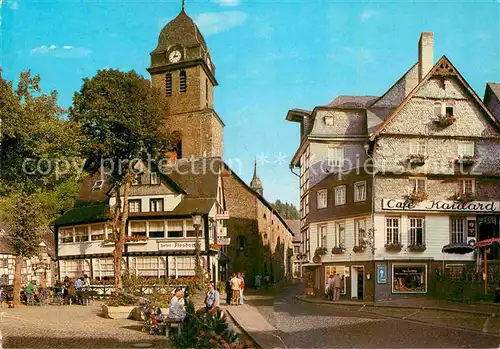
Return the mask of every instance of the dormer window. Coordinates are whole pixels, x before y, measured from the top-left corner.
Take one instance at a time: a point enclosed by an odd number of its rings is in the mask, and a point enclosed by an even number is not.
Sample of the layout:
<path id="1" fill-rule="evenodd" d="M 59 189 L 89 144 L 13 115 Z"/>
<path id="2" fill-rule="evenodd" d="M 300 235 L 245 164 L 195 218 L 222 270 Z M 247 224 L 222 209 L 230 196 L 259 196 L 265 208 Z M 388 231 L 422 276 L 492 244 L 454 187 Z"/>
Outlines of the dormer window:
<path id="1" fill-rule="evenodd" d="M 157 172 L 151 172 L 150 175 L 150 184 L 152 185 L 156 185 L 160 184 L 160 180 L 159 176 Z"/>
<path id="2" fill-rule="evenodd" d="M 167 73 L 165 77 L 166 97 L 167 96 L 171 96 L 172 94 L 172 77 L 171 73 Z"/>
<path id="3" fill-rule="evenodd" d="M 180 92 L 186 92 L 187 90 L 187 76 L 185 71 L 184 70 L 180 72 Z"/>
<path id="4" fill-rule="evenodd" d="M 104 180 L 99 180 L 95 182 L 92 188 L 92 191 L 96 191 L 101 190 L 104 183 Z"/>
<path id="5" fill-rule="evenodd" d="M 334 120 L 333 116 L 329 115 L 327 116 L 325 116 L 324 119 L 325 126 L 334 126 Z"/>

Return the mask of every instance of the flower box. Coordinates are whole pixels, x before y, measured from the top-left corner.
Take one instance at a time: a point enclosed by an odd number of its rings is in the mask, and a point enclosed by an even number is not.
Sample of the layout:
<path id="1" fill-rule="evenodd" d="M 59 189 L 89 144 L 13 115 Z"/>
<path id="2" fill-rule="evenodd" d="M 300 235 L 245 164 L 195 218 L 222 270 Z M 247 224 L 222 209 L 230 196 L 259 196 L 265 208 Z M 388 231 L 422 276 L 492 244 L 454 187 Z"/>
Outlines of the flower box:
<path id="1" fill-rule="evenodd" d="M 333 253 L 331 254 L 341 254 L 345 253 L 345 248 L 343 247 L 334 247 L 331 252 Z"/>
<path id="2" fill-rule="evenodd" d="M 390 243 L 392 244 L 386 244 L 385 247 L 386 251 L 391 252 L 398 252 L 402 250 L 402 244 L 394 244 Z"/>
<path id="3" fill-rule="evenodd" d="M 469 166 L 474 164 L 476 162 L 477 158 L 476 156 L 470 156 L 464 155 L 466 156 L 460 156 L 454 161 L 457 163 L 465 166 Z"/>
<path id="4" fill-rule="evenodd" d="M 210 244 L 209 247 L 210 250 L 219 251 L 221 249 L 221 245 L 217 244 Z"/>
<path id="5" fill-rule="evenodd" d="M 128 244 L 144 244 L 148 242 L 148 237 L 139 235 L 140 236 L 135 235 L 131 236 L 126 236 L 125 239 L 125 243 Z"/>
<path id="6" fill-rule="evenodd" d="M 358 253 L 362 253 L 366 250 L 366 246 L 364 245 L 357 245 L 353 247 L 353 252 Z"/>
<path id="7" fill-rule="evenodd" d="M 408 245 L 408 250 L 412 252 L 422 252 L 426 250 L 426 245 L 424 244 L 412 244 Z"/>
<path id="8" fill-rule="evenodd" d="M 409 201 L 413 203 L 421 202 L 428 199 L 428 193 L 424 191 L 414 191 L 409 194 L 405 196 L 405 200 Z"/>
<path id="9" fill-rule="evenodd" d="M 472 193 L 458 193 L 454 195 L 453 200 L 464 204 L 474 201 L 476 198 L 476 196 Z"/>
<path id="10" fill-rule="evenodd" d="M 436 124 L 441 127 L 447 127 L 453 124 L 456 120 L 456 119 L 453 115 L 447 114 L 443 115 L 439 115 L 435 121 L 434 120 L 435 124 Z"/>
<path id="11" fill-rule="evenodd" d="M 416 166 L 420 166 L 424 165 L 427 158 L 428 157 L 422 154 L 410 154 L 409 156 L 408 154 L 407 160 L 410 164 Z"/>

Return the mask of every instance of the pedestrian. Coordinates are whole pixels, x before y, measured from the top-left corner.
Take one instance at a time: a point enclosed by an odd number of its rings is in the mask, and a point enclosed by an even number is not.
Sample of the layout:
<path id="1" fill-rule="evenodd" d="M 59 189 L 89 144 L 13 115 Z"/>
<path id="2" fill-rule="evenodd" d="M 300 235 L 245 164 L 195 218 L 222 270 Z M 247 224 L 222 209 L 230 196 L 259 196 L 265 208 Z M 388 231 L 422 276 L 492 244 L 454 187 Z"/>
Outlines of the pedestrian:
<path id="1" fill-rule="evenodd" d="M 225 287 L 226 293 L 226 305 L 230 305 L 231 301 L 231 279 L 229 276 L 226 281 Z"/>
<path id="2" fill-rule="evenodd" d="M 205 307 L 198 310 L 197 313 L 206 313 L 215 314 L 219 310 L 220 304 L 220 296 L 219 292 L 215 288 L 214 282 L 210 282 L 208 286 L 208 290 L 204 301 Z"/>
<path id="3" fill-rule="evenodd" d="M 264 278 L 265 287 L 266 291 L 268 291 L 270 282 L 270 279 L 269 275 L 266 275 Z"/>
<path id="4" fill-rule="evenodd" d="M 330 275 L 327 282 L 327 294 L 328 300 L 333 300 L 333 296 L 334 290 L 333 281 L 334 279 L 333 275 Z"/>
<path id="5" fill-rule="evenodd" d="M 35 287 L 34 285 L 34 281 L 30 281 L 27 286 L 25 291 L 26 293 L 27 298 L 27 302 L 28 306 L 29 304 L 33 305 L 34 303 L 34 291 Z"/>
<path id="6" fill-rule="evenodd" d="M 238 278 L 241 280 L 240 285 L 240 299 L 239 304 L 242 305 L 244 304 L 243 292 L 245 287 L 244 274 L 243 272 L 242 272 L 238 274 Z"/>
<path id="7" fill-rule="evenodd" d="M 47 303 L 48 299 L 48 292 L 47 288 L 46 281 L 43 277 L 40 284 L 40 304 L 43 305 Z"/>
<path id="8" fill-rule="evenodd" d="M 260 289 L 261 285 L 261 277 L 258 273 L 255 277 L 255 285 L 256 289 Z"/>
<path id="9" fill-rule="evenodd" d="M 79 304 L 83 304 L 83 290 L 84 284 L 83 277 L 81 278 L 77 278 L 75 282 L 75 287 L 77 299 L 77 303 Z"/>
<path id="10" fill-rule="evenodd" d="M 76 297 L 76 292 L 75 283 L 70 281 L 69 279 L 68 294 L 68 299 L 69 303 L 68 303 L 70 306 L 75 299 Z"/>
<path id="11" fill-rule="evenodd" d="M 231 291 L 232 296 L 231 299 L 231 305 L 239 305 L 240 291 L 240 287 L 241 281 L 234 272 L 232 275 L 231 282 Z"/>
<path id="12" fill-rule="evenodd" d="M 342 280 L 339 274 L 337 273 L 333 279 L 333 287 L 334 289 L 333 300 L 336 301 L 340 300 L 340 295 L 342 284 Z"/>

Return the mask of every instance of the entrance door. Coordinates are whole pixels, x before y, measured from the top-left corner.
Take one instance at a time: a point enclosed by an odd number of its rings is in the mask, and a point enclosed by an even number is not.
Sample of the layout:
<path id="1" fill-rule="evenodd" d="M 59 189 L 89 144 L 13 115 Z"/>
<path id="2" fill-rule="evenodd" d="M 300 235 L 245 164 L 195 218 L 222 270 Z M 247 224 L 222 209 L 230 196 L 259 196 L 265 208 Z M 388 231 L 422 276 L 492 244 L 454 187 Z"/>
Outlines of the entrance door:
<path id="1" fill-rule="evenodd" d="M 364 269 L 363 267 L 359 267 L 358 270 L 358 279 L 357 283 L 358 285 L 358 289 L 357 296 L 358 300 L 363 300 L 364 298 Z"/>
<path id="2" fill-rule="evenodd" d="M 499 236 L 498 228 L 496 222 L 496 216 L 490 216 L 488 221 L 482 217 L 481 221 L 478 228 L 478 241 L 480 241 L 492 238 L 498 238 Z M 488 260 L 496 260 L 500 259 L 500 250 L 497 248 L 492 248 L 487 256 Z"/>
<path id="3" fill-rule="evenodd" d="M 358 271 L 357 267 L 351 267 L 351 299 L 358 299 Z"/>

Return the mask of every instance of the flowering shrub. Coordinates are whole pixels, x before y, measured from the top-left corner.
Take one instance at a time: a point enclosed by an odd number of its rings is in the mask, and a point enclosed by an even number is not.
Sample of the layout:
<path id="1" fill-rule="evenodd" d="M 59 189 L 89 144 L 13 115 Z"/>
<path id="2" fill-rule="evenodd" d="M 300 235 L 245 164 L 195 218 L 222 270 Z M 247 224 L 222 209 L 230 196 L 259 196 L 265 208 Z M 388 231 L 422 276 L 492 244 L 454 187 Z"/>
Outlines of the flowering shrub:
<path id="1" fill-rule="evenodd" d="M 422 154 L 410 154 L 409 156 L 408 154 L 407 160 L 411 165 L 420 166 L 421 166 L 426 163 L 425 162 L 427 158 L 428 157 Z"/>
<path id="2" fill-rule="evenodd" d="M 447 114 L 440 114 L 442 115 L 438 115 L 437 119 L 435 121 L 436 124 L 441 127 L 446 127 L 452 125 L 456 120 L 456 119 L 453 115 Z"/>
<path id="3" fill-rule="evenodd" d="M 407 201 L 411 201 L 413 203 L 421 202 L 428 199 L 428 193 L 424 191 L 414 191 L 409 194 L 405 196 L 405 198 Z"/>
<path id="4" fill-rule="evenodd" d="M 464 193 L 460 192 L 455 194 L 453 200 L 465 204 L 475 200 L 476 198 L 476 196 L 472 193 Z"/>
<path id="5" fill-rule="evenodd" d="M 129 295 L 122 293 L 121 293 L 117 296 L 110 296 L 106 302 L 106 305 L 111 306 L 131 306 L 136 305 L 137 301 L 135 298 Z"/>
<path id="6" fill-rule="evenodd" d="M 137 235 L 134 235 L 130 236 L 126 236 L 125 238 L 125 242 L 141 242 L 149 240 L 147 236 Z"/>

